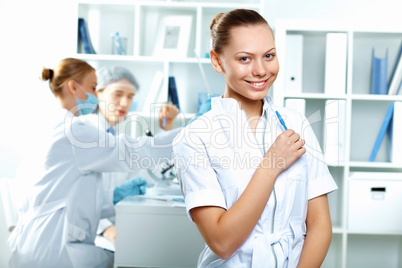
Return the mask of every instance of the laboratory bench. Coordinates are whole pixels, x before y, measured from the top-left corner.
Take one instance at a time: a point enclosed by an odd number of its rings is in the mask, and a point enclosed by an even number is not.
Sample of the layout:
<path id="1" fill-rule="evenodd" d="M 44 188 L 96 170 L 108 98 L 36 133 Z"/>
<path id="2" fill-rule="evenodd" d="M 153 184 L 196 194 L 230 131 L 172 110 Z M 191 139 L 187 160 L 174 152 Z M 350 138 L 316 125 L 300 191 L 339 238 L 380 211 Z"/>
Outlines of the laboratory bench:
<path id="1" fill-rule="evenodd" d="M 198 258 L 205 245 L 204 241 L 194 223 L 190 221 L 186 213 L 186 210 L 182 202 L 153 199 L 139 196 L 130 196 L 119 202 L 116 206 L 116 228 L 117 234 L 115 248 L 115 255 L 114 268 L 121 267 L 169 267 L 173 268 L 196 267 Z"/>

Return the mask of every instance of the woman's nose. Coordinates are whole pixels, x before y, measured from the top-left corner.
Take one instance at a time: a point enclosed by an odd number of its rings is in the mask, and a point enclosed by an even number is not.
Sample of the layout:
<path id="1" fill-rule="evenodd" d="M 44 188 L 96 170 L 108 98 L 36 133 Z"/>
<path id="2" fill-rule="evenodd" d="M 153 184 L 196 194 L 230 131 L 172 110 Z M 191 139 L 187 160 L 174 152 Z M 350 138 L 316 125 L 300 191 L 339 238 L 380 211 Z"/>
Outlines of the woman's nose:
<path id="1" fill-rule="evenodd" d="M 124 107 L 128 106 L 128 104 L 129 102 L 127 97 L 123 97 L 122 99 L 121 97 L 120 104 L 120 105 Z"/>
<path id="2" fill-rule="evenodd" d="M 263 61 L 255 61 L 253 65 L 253 69 L 252 74 L 255 76 L 262 77 L 266 75 L 266 66 L 265 66 Z"/>

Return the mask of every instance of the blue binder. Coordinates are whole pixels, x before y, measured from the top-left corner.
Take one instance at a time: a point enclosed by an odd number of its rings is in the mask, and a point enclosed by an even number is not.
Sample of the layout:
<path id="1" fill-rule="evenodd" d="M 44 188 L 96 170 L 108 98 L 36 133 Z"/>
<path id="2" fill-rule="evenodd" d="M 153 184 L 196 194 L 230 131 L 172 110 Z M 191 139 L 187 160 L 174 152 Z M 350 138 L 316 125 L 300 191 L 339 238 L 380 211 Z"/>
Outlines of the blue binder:
<path id="1" fill-rule="evenodd" d="M 381 94 L 385 95 L 388 94 L 387 78 L 388 70 L 387 72 L 388 64 L 388 50 L 387 48 L 386 56 L 383 58 L 379 58 L 375 56 L 374 48 L 373 47 L 372 54 L 372 63 L 371 84 L 371 93 L 374 94 Z"/>
<path id="2" fill-rule="evenodd" d="M 173 104 L 180 110 L 180 108 L 178 96 L 176 84 L 175 79 L 173 76 L 169 76 L 168 85 L 169 93 L 169 97 Z"/>
<path id="3" fill-rule="evenodd" d="M 78 35 L 79 42 L 82 42 L 84 49 L 85 53 L 88 54 L 96 54 L 91 42 L 85 20 L 83 18 L 79 18 L 78 23 L 78 29 L 79 37 Z"/>
<path id="4" fill-rule="evenodd" d="M 375 159 L 382 142 L 392 120 L 393 116 L 394 106 L 394 102 L 391 102 L 389 105 L 383 121 L 382 125 L 378 134 L 373 148 L 369 159 L 370 162 L 374 162 Z"/>

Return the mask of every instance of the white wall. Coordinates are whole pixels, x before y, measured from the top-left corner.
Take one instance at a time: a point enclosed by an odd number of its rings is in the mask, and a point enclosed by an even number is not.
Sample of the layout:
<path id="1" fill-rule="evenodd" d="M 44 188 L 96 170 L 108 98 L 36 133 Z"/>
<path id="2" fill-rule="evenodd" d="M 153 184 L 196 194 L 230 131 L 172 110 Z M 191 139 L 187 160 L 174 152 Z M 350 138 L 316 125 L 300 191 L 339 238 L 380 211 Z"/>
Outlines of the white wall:
<path id="1" fill-rule="evenodd" d="M 40 115 L 51 112 L 54 108 L 55 102 L 46 82 L 38 80 L 42 67 L 53 67 L 62 58 L 72 56 L 75 48 L 76 22 L 76 8 L 75 1 L 67 0 L 40 0 L 30 1 L 0 0 L 0 121 L 1 125 L 0 136 L 0 177 L 14 177 L 23 152 L 29 149 L 29 143 L 36 142 L 41 138 L 37 134 L 46 123 L 40 120 Z M 292 0 L 268 0 L 265 4 L 265 17 L 274 29 L 276 19 L 290 18 L 307 19 L 344 19 L 360 21 L 370 21 L 375 20 L 378 24 L 401 23 L 400 14 L 400 0 L 308 0 L 304 1 Z M 3 212 L 0 208 L 0 268 L 5 267 L 9 252 L 4 241 L 8 234 L 4 232 Z"/>
<path id="2" fill-rule="evenodd" d="M 40 120 L 40 115 L 54 110 L 55 101 L 46 82 L 39 80 L 41 70 L 43 66 L 52 67 L 62 58 L 72 55 L 75 45 L 75 31 L 74 26 L 76 22 L 75 13 L 75 1 L 65 0 L 61 1 L 47 0 L 37 0 L 33 1 L 27 0 L 0 0 L 0 112 L 0 177 L 14 177 L 15 173 L 23 152 L 29 149 L 29 144 L 37 141 L 38 137 L 36 133 L 47 123 Z M 2 204 L 0 204 L 0 268 L 6 267 L 9 254 L 9 250 L 6 244 L 8 233 L 5 226 Z"/>
<path id="3" fill-rule="evenodd" d="M 75 9 L 74 1 L 63 1 L 41 0 L 32 1 L 26 0 L 19 1 L 5 0 L 0 0 L 0 32 L 1 36 L 0 49 L 0 112 L 1 121 L 0 144 L 0 177 L 13 177 L 23 151 L 30 149 L 24 146 L 32 142 L 31 133 L 41 129 L 34 126 L 39 122 L 39 127 L 46 122 L 39 121 L 37 115 L 49 112 L 50 103 L 55 103 L 46 82 L 39 80 L 41 70 L 43 66 L 53 67 L 58 60 L 66 56 L 70 56 L 74 49 L 75 19 Z M 22 134 L 30 134 L 22 138 Z"/>

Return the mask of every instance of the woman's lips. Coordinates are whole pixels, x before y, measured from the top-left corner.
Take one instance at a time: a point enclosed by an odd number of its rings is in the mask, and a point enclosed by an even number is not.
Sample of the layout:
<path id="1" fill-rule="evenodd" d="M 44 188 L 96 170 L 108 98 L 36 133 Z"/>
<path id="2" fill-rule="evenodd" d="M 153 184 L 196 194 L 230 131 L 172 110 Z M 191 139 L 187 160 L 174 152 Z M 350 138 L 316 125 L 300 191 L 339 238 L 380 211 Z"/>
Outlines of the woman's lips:
<path id="1" fill-rule="evenodd" d="M 246 81 L 252 88 L 257 90 L 261 90 L 265 89 L 266 86 L 269 79 L 265 79 L 267 80 L 259 81 Z"/>
<path id="2" fill-rule="evenodd" d="M 123 110 L 117 110 L 117 112 L 119 116 L 123 116 L 126 115 L 127 112 Z"/>

